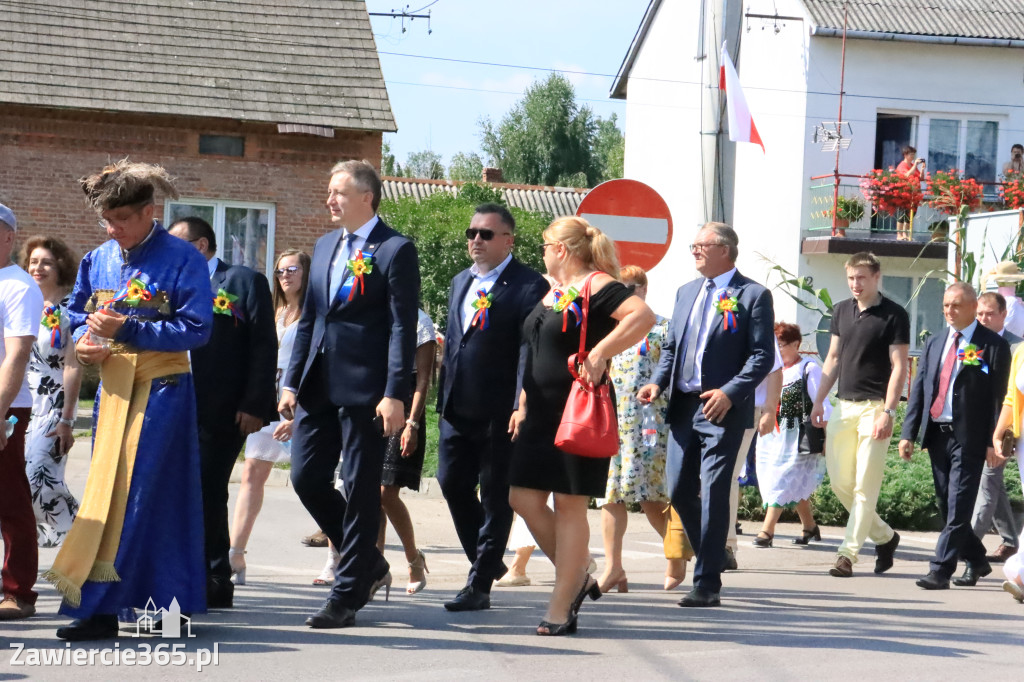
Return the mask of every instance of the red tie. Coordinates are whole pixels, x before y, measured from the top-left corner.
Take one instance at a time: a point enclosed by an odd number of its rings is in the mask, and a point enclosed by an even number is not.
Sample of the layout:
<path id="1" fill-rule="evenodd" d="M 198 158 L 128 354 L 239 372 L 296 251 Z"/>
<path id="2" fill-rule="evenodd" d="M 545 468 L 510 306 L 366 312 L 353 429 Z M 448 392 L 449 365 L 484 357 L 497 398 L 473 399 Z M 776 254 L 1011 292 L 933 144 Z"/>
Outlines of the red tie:
<path id="1" fill-rule="evenodd" d="M 953 336 L 953 342 L 945 357 L 943 364 L 939 381 L 938 391 L 930 409 L 930 414 L 933 420 L 938 420 L 943 410 L 946 397 L 951 380 L 959 348 L 959 341 L 962 335 L 958 330 Z"/>

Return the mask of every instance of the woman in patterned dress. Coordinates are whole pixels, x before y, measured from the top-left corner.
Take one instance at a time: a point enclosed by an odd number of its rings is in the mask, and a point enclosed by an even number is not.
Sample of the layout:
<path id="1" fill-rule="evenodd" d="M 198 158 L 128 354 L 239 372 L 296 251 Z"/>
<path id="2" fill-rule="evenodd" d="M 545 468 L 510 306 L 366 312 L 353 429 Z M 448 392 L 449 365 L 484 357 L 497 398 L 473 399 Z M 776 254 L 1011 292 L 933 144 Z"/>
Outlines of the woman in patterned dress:
<path id="1" fill-rule="evenodd" d="M 661 397 L 653 403 L 658 432 L 657 444 L 653 448 L 643 445 L 641 430 L 644 406 L 636 398 L 638 389 L 649 382 L 660 357 L 661 349 L 668 333 L 669 319 L 657 315 L 657 321 L 645 338 L 612 360 L 610 374 L 615 390 L 621 452 L 611 458 L 605 497 L 596 501 L 602 512 L 602 532 L 607 563 L 599 582 L 602 593 L 617 588 L 620 593 L 628 590 L 627 575 L 622 565 L 622 545 L 628 518 L 626 503 L 638 503 L 653 528 L 664 538 L 668 517 L 669 499 L 665 474 L 668 431 L 666 427 L 667 398 Z M 620 280 L 628 286 L 633 286 L 635 295 L 645 300 L 648 288 L 646 273 L 639 266 L 626 266 L 621 269 Z M 665 575 L 664 590 L 675 589 L 686 576 L 686 562 L 681 559 L 669 559 Z"/>
<path id="2" fill-rule="evenodd" d="M 799 349 L 802 338 L 800 328 L 795 324 L 780 322 L 775 324 L 775 332 L 783 362 L 783 386 L 778 419 L 778 428 L 764 436 L 759 436 L 756 445 L 756 466 L 758 485 L 766 512 L 762 528 L 752 543 L 754 547 L 771 547 L 776 524 L 785 508 L 795 507 L 803 526 L 802 536 L 793 540 L 793 544 L 806 545 L 812 539 L 821 541 L 820 531 L 814 519 L 809 498 L 823 480 L 825 469 L 824 458 L 821 453 L 803 454 L 799 452 L 800 429 L 799 423 L 811 410 L 811 396 L 815 395 L 821 379 L 822 368 L 810 358 L 801 357 Z M 826 400 L 824 404 L 826 422 L 831 412 L 831 404 Z"/>
<path id="3" fill-rule="evenodd" d="M 75 345 L 70 342 L 66 309 L 68 295 L 75 281 L 78 262 L 67 245 L 60 238 L 40 236 L 29 238 L 21 251 L 21 264 L 39 285 L 44 297 L 44 310 L 37 339 L 32 349 L 27 375 L 33 398 L 32 414 L 26 435 L 25 456 L 37 526 L 38 543 L 40 547 L 59 547 L 69 530 L 78 508 L 78 503 L 63 480 L 67 454 L 74 442 L 73 429 L 81 383 L 81 370 L 74 352 L 66 352 Z"/>

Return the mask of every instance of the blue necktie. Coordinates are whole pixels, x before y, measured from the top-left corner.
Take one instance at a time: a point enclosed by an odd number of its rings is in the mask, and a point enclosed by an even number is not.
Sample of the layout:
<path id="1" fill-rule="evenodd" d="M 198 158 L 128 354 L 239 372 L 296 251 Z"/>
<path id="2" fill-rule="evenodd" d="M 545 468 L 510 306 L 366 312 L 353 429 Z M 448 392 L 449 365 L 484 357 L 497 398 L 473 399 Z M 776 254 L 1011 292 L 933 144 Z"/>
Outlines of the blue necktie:
<path id="1" fill-rule="evenodd" d="M 715 286 L 713 280 L 707 280 L 702 302 L 695 302 L 695 306 L 699 306 L 699 322 L 695 333 L 687 333 L 686 348 L 683 362 L 682 375 L 684 382 L 690 382 L 694 375 L 697 350 L 706 322 L 708 305 L 712 299 Z"/>
<path id="2" fill-rule="evenodd" d="M 330 294 L 330 301 L 333 301 L 336 296 L 339 289 L 342 285 L 348 261 L 352 256 L 352 247 L 357 235 L 354 233 L 348 233 L 345 237 L 345 242 L 340 247 L 338 257 L 335 262 L 331 273 L 329 286 Z"/>

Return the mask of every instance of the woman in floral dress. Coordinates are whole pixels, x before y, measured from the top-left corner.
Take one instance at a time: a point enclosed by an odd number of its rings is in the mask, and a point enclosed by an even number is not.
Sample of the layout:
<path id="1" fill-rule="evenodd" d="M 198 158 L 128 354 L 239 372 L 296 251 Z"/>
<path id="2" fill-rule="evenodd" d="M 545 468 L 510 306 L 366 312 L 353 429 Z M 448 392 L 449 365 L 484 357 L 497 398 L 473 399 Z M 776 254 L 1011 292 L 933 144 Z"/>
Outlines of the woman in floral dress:
<path id="1" fill-rule="evenodd" d="M 69 530 L 78 508 L 78 503 L 64 482 L 66 456 L 74 442 L 72 431 L 76 415 L 78 395 L 81 385 L 81 370 L 74 353 L 69 333 L 66 311 L 67 297 L 76 277 L 78 260 L 63 241 L 54 237 L 35 236 L 27 240 L 21 252 L 21 264 L 39 285 L 44 297 L 44 309 L 37 340 L 32 349 L 27 372 L 28 381 L 33 398 L 31 418 L 26 435 L 25 455 L 27 472 L 37 524 L 38 543 L 40 547 L 58 547 Z"/>
<path id="2" fill-rule="evenodd" d="M 602 532 L 607 563 L 599 582 L 602 593 L 616 588 L 620 593 L 628 590 L 626 574 L 622 564 L 622 543 L 628 519 L 626 503 L 638 503 L 654 529 L 664 538 L 668 516 L 669 499 L 665 474 L 668 430 L 666 426 L 667 398 L 661 397 L 653 403 L 658 432 L 657 444 L 652 448 L 643 445 L 641 430 L 643 407 L 635 397 L 639 388 L 648 383 L 658 363 L 662 347 L 667 337 L 669 320 L 658 315 L 656 323 L 646 337 L 633 347 L 613 358 L 609 374 L 614 385 L 620 440 L 620 453 L 611 458 L 605 497 L 596 502 L 602 509 Z M 646 298 L 648 284 L 645 271 L 637 266 L 627 266 L 621 269 L 620 279 L 624 284 L 635 287 L 634 293 L 642 299 Z M 675 589 L 686 575 L 686 563 L 681 559 L 669 559 L 665 576 L 665 589 Z"/>

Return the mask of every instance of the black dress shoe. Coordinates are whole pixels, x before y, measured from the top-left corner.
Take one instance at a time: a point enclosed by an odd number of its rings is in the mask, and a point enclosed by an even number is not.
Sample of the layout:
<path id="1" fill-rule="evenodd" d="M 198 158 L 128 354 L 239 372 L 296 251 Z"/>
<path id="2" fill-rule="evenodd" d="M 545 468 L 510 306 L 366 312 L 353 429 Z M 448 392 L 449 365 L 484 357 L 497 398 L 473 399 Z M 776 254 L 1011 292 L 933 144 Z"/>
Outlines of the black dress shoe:
<path id="1" fill-rule="evenodd" d="M 356 611 L 348 607 L 343 606 L 332 600 L 327 600 L 319 611 L 305 621 L 306 626 L 316 629 L 343 628 L 353 626 L 355 622 Z"/>
<path id="2" fill-rule="evenodd" d="M 490 608 L 490 599 L 489 594 L 478 590 L 471 585 L 467 585 L 458 593 L 454 599 L 444 604 L 445 610 L 456 612 L 482 610 Z"/>
<path id="3" fill-rule="evenodd" d="M 207 582 L 207 608 L 212 609 L 222 609 L 233 608 L 233 601 L 234 585 L 228 580 L 216 578 L 210 578 Z"/>
<path id="4" fill-rule="evenodd" d="M 73 620 L 69 625 L 58 628 L 55 635 L 59 638 L 68 641 L 86 641 L 116 638 L 118 634 L 118 623 L 116 615 L 95 615 L 89 618 Z"/>
<path id="5" fill-rule="evenodd" d="M 892 568 L 894 561 L 894 554 L 900 542 L 900 535 L 895 531 L 891 540 L 883 544 L 877 545 L 875 549 L 876 558 L 874 570 L 874 573 L 879 574 L 883 573 Z"/>
<path id="6" fill-rule="evenodd" d="M 722 570 L 723 572 L 728 571 L 733 571 L 738 570 L 738 565 L 735 554 L 735 551 L 729 547 L 726 547 L 724 564 Z"/>
<path id="7" fill-rule="evenodd" d="M 949 589 L 950 583 L 949 579 L 932 570 L 924 577 L 916 581 L 916 585 L 926 590 L 940 590 Z"/>
<path id="8" fill-rule="evenodd" d="M 976 585 L 979 579 L 989 575 L 992 571 L 992 566 L 987 562 L 979 564 L 967 564 L 964 572 L 961 577 L 955 578 L 952 581 L 954 585 L 965 587 L 965 586 L 972 587 Z"/>
<path id="9" fill-rule="evenodd" d="M 710 591 L 700 587 L 696 587 L 678 602 L 679 606 L 684 607 L 715 607 L 720 606 L 720 598 L 719 593 Z"/>
<path id="10" fill-rule="evenodd" d="M 797 545 L 809 545 L 810 540 L 821 541 L 820 527 L 816 524 L 812 530 L 803 529 L 802 534 L 800 538 L 795 538 L 792 540 L 792 544 Z"/>

